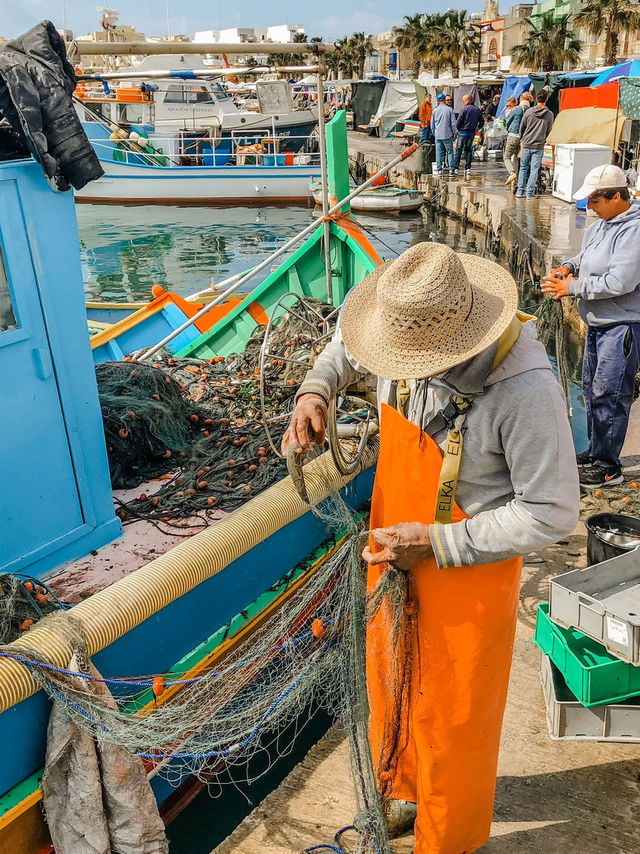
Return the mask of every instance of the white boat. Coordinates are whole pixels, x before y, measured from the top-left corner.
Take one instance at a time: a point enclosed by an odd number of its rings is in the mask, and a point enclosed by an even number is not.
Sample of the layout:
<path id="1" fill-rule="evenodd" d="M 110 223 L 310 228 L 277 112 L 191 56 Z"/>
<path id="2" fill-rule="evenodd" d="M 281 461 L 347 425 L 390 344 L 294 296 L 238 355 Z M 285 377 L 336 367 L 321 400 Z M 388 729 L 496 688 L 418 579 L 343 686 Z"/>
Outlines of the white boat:
<path id="1" fill-rule="evenodd" d="M 83 79 L 76 93 L 80 97 L 76 107 L 84 128 L 102 164 L 106 175 L 75 194 L 78 201 L 121 203 L 235 204 L 240 203 L 288 204 L 309 199 L 309 179 L 320 179 L 320 166 L 315 129 L 318 120 L 311 110 L 292 110 L 271 116 L 238 108 L 220 82 L 200 75 L 211 74 L 199 57 L 155 56 L 143 61 L 135 71 L 95 76 L 105 87 L 97 89 Z M 171 70 L 163 68 L 163 61 L 181 64 L 179 68 Z M 146 69 L 145 63 L 152 62 L 155 70 Z"/>
<path id="2" fill-rule="evenodd" d="M 75 193 L 78 202 L 113 203 L 217 205 L 254 203 L 269 204 L 291 204 L 309 198 L 309 181 L 320 174 L 320 165 L 286 165 L 278 166 L 252 165 L 206 166 L 152 165 L 108 160 L 100 156 L 101 164 L 105 172 L 104 176 Z"/>
<path id="3" fill-rule="evenodd" d="M 385 213 L 399 213 L 405 211 L 417 210 L 423 203 L 424 197 L 419 191 L 400 188 L 390 185 L 389 186 L 373 187 L 366 189 L 352 200 L 351 206 L 354 211 L 361 211 Z M 322 192 L 320 180 L 312 180 L 308 186 L 317 205 L 322 204 Z M 355 184 L 350 189 L 355 189 Z"/>

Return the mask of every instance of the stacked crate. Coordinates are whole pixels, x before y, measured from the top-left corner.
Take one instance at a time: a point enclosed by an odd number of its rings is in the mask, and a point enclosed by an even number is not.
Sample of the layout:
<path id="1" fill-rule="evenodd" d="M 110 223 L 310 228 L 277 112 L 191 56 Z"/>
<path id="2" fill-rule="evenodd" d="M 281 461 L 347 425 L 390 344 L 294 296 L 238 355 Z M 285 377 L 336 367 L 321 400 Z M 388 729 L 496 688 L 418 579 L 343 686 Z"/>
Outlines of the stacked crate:
<path id="1" fill-rule="evenodd" d="M 583 569 L 569 572 L 550 579 L 550 603 L 539 604 L 534 641 L 542 652 L 541 679 L 547 707 L 547 719 L 551 738 L 598 741 L 640 742 L 640 548 Z"/>

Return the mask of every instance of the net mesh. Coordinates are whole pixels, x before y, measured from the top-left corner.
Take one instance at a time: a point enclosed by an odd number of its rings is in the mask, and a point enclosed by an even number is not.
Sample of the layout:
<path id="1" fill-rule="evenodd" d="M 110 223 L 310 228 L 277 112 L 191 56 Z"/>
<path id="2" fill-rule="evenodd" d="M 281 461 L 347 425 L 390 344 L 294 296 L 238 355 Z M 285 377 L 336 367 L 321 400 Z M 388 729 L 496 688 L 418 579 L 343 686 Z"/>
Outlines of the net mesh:
<path id="1" fill-rule="evenodd" d="M 97 677 L 89 665 L 83 629 L 71 614 L 47 616 L 48 630 L 62 634 L 80 663 L 76 671 L 56 667 L 30 654 L 2 648 L 0 654 L 23 662 L 47 694 L 64 708 L 78 727 L 99 741 L 116 743 L 144 759 L 151 773 L 161 775 L 175 785 L 191 774 L 206 782 L 214 795 L 222 778 L 241 780 L 256 753 L 272 748 L 280 755 L 291 747 L 281 741 L 284 731 L 308 717 L 310 704 L 327 710 L 349 737 L 351 766 L 355 785 L 356 809 L 351 850 L 371 854 L 390 851 L 384 816 L 385 786 L 380 794 L 369 741 L 366 671 L 366 622 L 383 608 L 390 612 L 394 628 L 390 656 L 399 650 L 394 668 L 401 699 L 397 714 L 407 705 L 402 685 L 408 674 L 405 646 L 401 641 L 406 609 L 406 575 L 389 569 L 367 603 L 366 568 L 360 557 L 362 525 L 337 493 L 312 510 L 337 532 L 338 546 L 310 570 L 305 582 L 290 593 L 285 604 L 272 614 L 251 636 L 251 641 L 236 648 L 212 669 L 195 675 L 152 676 L 132 678 Z M 381 761 L 392 768 L 394 744 Z M 108 688 L 114 702 L 107 701 L 98 685 Z"/>

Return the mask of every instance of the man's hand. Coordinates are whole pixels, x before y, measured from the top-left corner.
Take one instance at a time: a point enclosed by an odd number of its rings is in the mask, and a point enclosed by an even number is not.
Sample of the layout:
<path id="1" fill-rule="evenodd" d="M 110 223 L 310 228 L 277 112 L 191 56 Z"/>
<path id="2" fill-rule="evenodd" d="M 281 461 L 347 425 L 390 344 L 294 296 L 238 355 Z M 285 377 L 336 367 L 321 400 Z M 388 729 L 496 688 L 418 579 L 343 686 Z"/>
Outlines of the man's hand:
<path id="1" fill-rule="evenodd" d="M 328 421 L 327 404 L 322 396 L 315 394 L 304 394 L 299 397 L 292 415 L 291 421 L 282 439 L 282 452 L 285 457 L 291 444 L 297 452 L 310 451 L 312 438 L 316 444 L 323 445 L 325 440 L 325 432 Z"/>
<path id="2" fill-rule="evenodd" d="M 433 552 L 430 541 L 427 525 L 417 522 L 407 522 L 384 528 L 375 529 L 370 532 L 374 545 L 382 548 L 374 552 L 367 545 L 362 553 L 363 559 L 373 566 L 387 563 L 404 570 L 408 570 L 432 556 Z"/>
<path id="3" fill-rule="evenodd" d="M 541 290 L 546 294 L 553 297 L 556 300 L 569 295 L 569 283 L 573 280 L 573 275 L 567 271 L 566 275 L 563 271 L 569 269 L 565 266 L 554 271 L 548 276 L 543 278 L 541 284 Z M 560 276 L 555 274 L 561 273 Z"/>
<path id="4" fill-rule="evenodd" d="M 550 277 L 563 277 L 565 278 L 572 275 L 572 269 L 566 264 L 554 269 L 549 273 Z"/>

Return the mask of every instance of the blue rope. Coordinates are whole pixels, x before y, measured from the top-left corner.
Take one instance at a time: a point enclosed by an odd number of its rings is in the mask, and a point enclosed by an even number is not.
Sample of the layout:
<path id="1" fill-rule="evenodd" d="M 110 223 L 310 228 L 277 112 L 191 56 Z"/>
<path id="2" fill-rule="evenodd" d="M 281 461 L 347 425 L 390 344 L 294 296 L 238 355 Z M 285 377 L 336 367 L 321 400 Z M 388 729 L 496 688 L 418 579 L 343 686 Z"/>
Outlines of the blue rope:
<path id="1" fill-rule="evenodd" d="M 117 678 L 96 677 L 90 674 L 72 671 L 43 662 L 33 660 L 6 650 L 0 650 L 0 656 L 21 663 L 30 668 L 35 668 L 71 677 L 103 684 L 143 688 L 153 687 L 154 680 L 140 680 L 133 678 L 121 677 Z M 165 687 L 195 684 L 207 680 L 222 677 L 235 670 L 241 669 L 250 665 L 269 655 L 274 654 L 301 643 L 315 636 L 311 630 L 282 643 L 280 646 L 273 647 L 245 661 L 237 663 L 221 670 L 208 673 L 202 676 L 185 679 L 170 680 L 166 682 Z M 329 626 L 334 620 L 325 620 L 322 625 Z"/>

